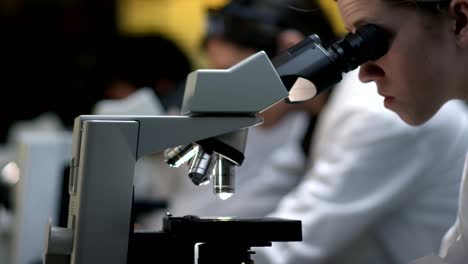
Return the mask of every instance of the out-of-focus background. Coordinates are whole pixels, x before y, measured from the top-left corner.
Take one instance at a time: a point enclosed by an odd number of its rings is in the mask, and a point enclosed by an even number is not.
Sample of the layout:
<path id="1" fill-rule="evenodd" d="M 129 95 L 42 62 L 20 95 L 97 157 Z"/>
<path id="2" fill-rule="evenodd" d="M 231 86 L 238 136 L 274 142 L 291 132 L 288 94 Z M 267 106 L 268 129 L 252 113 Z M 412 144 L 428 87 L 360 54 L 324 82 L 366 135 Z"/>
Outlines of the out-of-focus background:
<path id="1" fill-rule="evenodd" d="M 100 64 L 100 55 L 112 46 L 116 37 L 132 37 L 149 33 L 161 34 L 176 41 L 190 56 L 196 65 L 201 65 L 197 48 L 197 41 L 203 29 L 203 14 L 205 6 L 223 4 L 223 0 L 42 0 L 1 0 L 0 5 L 0 32 L 1 36 L 0 61 L 2 71 L 0 78 L 2 104 L 0 104 L 0 141 L 5 142 L 10 124 L 17 121 L 32 119 L 45 112 L 52 112 L 57 114 L 66 126 L 71 126 L 74 118 L 80 114 L 89 114 L 92 106 L 103 94 L 98 68 Z"/>
<path id="2" fill-rule="evenodd" d="M 5 142 L 10 124 L 16 121 L 32 119 L 45 112 L 55 112 L 66 126 L 70 126 L 77 115 L 90 113 L 91 106 L 102 97 L 103 90 L 98 72 L 100 54 L 110 48 L 116 36 L 131 37 L 150 33 L 160 34 L 173 40 L 185 51 L 190 58 L 194 68 L 204 67 L 204 63 L 200 53 L 199 44 L 204 28 L 204 18 L 206 7 L 222 5 L 226 0 L 1 0 L 0 5 L 0 31 L 1 37 L 0 60 L 1 68 L 0 81 L 2 104 L 0 104 L 0 142 Z M 333 1 L 322 1 L 326 9 L 332 13 L 336 11 Z"/>
<path id="3" fill-rule="evenodd" d="M 55 215 L 54 223 L 67 221 L 56 216 L 67 212 L 68 204 L 62 197 L 67 197 L 66 184 L 68 173 L 64 170 L 70 159 L 71 131 L 75 117 L 84 114 L 172 114 L 172 106 L 179 106 L 185 78 L 190 71 L 207 67 L 201 44 L 205 32 L 207 9 L 224 5 L 227 0 L 0 0 L 0 218 L 0 263 L 39 263 L 43 245 L 46 218 Z M 334 0 L 318 0 L 333 22 L 338 33 L 344 32 Z M 136 174 L 153 174 L 152 160 L 146 160 L 141 169 L 137 169 Z M 150 185 L 141 178 L 135 183 L 137 191 L 145 192 Z M 167 186 L 158 182 L 159 189 L 165 190 Z M 139 88 L 139 93 L 131 94 Z M 122 103 L 117 99 L 127 99 Z"/>

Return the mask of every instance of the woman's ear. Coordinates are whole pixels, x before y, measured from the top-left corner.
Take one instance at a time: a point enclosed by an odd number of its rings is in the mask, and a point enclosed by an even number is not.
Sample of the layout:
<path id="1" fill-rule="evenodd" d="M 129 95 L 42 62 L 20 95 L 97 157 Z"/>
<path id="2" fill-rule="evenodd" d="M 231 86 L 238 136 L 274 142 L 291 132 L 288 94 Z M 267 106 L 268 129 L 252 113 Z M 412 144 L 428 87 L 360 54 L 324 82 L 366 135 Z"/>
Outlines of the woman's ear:
<path id="1" fill-rule="evenodd" d="M 450 7 L 450 12 L 453 18 L 453 29 L 456 36 L 456 40 L 458 45 L 463 48 L 468 48 L 468 0 L 452 0 Z"/>
<path id="2" fill-rule="evenodd" d="M 302 41 L 305 37 L 302 33 L 296 30 L 283 30 L 282 32 L 278 34 L 277 39 L 277 44 L 278 50 L 277 52 L 279 53 L 289 48 Z"/>

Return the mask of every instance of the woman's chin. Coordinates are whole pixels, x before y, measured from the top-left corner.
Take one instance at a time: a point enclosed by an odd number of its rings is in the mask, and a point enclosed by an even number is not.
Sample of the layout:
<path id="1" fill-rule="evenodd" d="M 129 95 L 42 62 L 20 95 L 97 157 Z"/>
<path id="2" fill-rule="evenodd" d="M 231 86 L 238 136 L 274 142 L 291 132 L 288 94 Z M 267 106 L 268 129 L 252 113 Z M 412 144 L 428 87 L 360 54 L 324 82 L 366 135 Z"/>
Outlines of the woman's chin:
<path id="1" fill-rule="evenodd" d="M 423 124 L 430 120 L 433 115 L 413 115 L 406 113 L 397 113 L 400 118 L 406 123 L 411 126 L 418 126 Z"/>

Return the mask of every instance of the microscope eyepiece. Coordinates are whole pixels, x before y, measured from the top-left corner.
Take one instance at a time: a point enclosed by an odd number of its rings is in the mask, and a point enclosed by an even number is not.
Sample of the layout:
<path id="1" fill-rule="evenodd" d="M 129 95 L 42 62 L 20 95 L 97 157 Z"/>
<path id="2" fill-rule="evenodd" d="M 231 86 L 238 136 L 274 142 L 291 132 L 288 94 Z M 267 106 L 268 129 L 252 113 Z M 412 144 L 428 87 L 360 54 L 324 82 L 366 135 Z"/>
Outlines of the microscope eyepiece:
<path id="1" fill-rule="evenodd" d="M 344 38 L 334 43 L 330 49 L 334 51 L 340 55 L 343 72 L 348 72 L 355 69 L 361 64 L 368 61 L 373 61 L 378 59 L 388 51 L 390 43 L 390 34 L 386 31 L 374 25 L 370 24 L 358 28 L 355 33 L 349 34 Z"/>
<path id="2" fill-rule="evenodd" d="M 289 90 L 289 97 L 286 101 L 290 103 L 301 102 L 312 98 L 317 94 L 331 87 L 342 79 L 342 74 L 353 70 L 362 64 L 368 61 L 377 59 L 386 54 L 390 45 L 390 34 L 385 30 L 373 24 L 367 24 L 357 29 L 356 33 L 350 33 L 343 38 L 335 42 L 327 49 L 323 47 L 318 35 L 312 35 L 273 59 L 272 62 L 276 70 L 284 85 Z"/>

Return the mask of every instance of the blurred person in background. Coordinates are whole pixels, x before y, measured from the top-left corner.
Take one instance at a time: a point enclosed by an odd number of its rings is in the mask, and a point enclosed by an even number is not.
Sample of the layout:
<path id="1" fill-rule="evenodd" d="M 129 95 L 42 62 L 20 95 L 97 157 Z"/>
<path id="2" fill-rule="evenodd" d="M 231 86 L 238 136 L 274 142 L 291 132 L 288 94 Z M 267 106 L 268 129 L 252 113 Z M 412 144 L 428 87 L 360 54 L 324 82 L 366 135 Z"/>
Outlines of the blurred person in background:
<path id="1" fill-rule="evenodd" d="M 186 76 L 192 71 L 192 64 L 187 54 L 172 40 L 160 34 L 147 34 L 140 36 L 118 36 L 111 42 L 109 46 L 98 58 L 98 74 L 100 79 L 101 87 L 103 87 L 102 98 L 114 100 L 122 99 L 126 98 L 141 88 L 151 88 L 160 101 L 166 112 L 172 109 L 180 109 L 182 102 Z"/>
<path id="2" fill-rule="evenodd" d="M 179 114 L 182 102 L 185 83 L 185 79 L 192 69 L 191 62 L 186 53 L 172 40 L 163 35 L 157 34 L 148 34 L 140 36 L 117 36 L 98 58 L 98 74 L 103 99 L 97 102 L 93 108 L 93 114 L 110 115 L 148 115 L 159 116 L 171 114 Z M 164 208 L 173 189 L 180 185 L 179 181 L 187 180 L 185 168 L 175 169 L 168 167 L 164 161 L 163 153 L 157 153 L 152 155 L 141 157 L 136 164 L 134 181 L 135 189 L 135 198 L 134 209 L 137 225 L 150 211 L 158 211 Z M 154 135 L 162 138 L 166 135 Z"/>
<path id="3" fill-rule="evenodd" d="M 406 263 L 418 256 L 437 251 L 441 237 L 456 217 L 457 190 L 463 165 L 462 154 L 468 145 L 468 120 L 465 106 L 459 102 L 448 103 L 427 125 L 416 128 L 405 124 L 393 113 L 384 108 L 374 85 L 359 83 L 356 71 L 345 75 L 343 81 L 332 89 L 329 95 L 296 105 L 278 104 L 273 112 L 264 116 L 265 126 L 251 129 L 247 144 L 245 165 L 252 161 L 250 170 L 239 168 L 236 175 L 237 193 L 228 201 L 218 201 L 211 193 L 209 187 L 194 187 L 195 191 L 175 194 L 168 210 L 175 215 L 227 216 L 254 217 L 270 216 L 302 220 L 303 242 L 274 243 L 272 247 L 256 248 L 255 263 L 301 264 L 308 263 Z M 304 23 L 320 36 L 325 44 L 333 41 L 332 31 L 320 8 L 311 1 L 288 3 L 284 1 L 233 1 L 216 13 L 222 18 L 222 26 L 211 24 L 204 45 L 210 59 L 220 67 L 227 67 L 263 48 L 273 57 L 279 50 L 304 38 L 296 28 L 282 27 L 263 42 L 275 46 L 256 46 L 251 42 L 264 35 L 249 30 L 262 27 L 271 28 L 272 19 L 265 19 L 265 10 L 271 9 L 275 15 L 282 8 L 291 11 L 290 6 L 305 10 L 308 17 L 316 19 L 314 23 Z M 272 140 L 261 141 L 261 133 L 273 131 L 294 114 L 300 115 L 299 111 L 318 119 L 315 128 L 303 117 L 297 121 L 302 127 L 289 125 L 282 144 Z M 306 133 L 311 134 L 310 151 L 304 152 L 301 140 Z M 252 155 L 257 147 L 270 148 L 265 156 Z"/>
<path id="4" fill-rule="evenodd" d="M 227 201 L 221 202 L 205 187 L 195 186 L 188 180 L 184 182 L 179 191 L 175 193 L 170 201 L 169 211 L 174 214 L 188 214 L 192 213 L 201 214 L 222 215 L 234 212 L 239 216 L 263 216 L 274 209 L 278 201 L 298 183 L 304 172 L 308 153 L 308 142 L 315 119 L 304 112 L 285 110 L 296 106 L 279 102 L 261 114 L 265 121 L 262 125 L 249 128 L 244 161 L 241 167 L 236 167 L 236 194 Z M 209 68 L 225 69 L 246 58 L 259 50 L 264 50 L 271 58 L 286 47 L 288 41 L 300 41 L 303 35 L 311 33 L 312 29 L 305 25 L 313 25 L 316 17 L 300 14 L 295 21 L 287 21 L 291 14 L 289 9 L 279 8 L 270 1 L 234 1 L 219 9 L 209 9 L 206 34 L 202 41 L 202 47 L 207 59 Z M 283 177 L 275 178 L 267 173 L 261 173 L 264 164 L 268 163 L 273 152 L 275 157 L 275 162 L 279 162 L 289 170 L 289 177 Z M 274 190 L 249 201 L 249 206 L 245 202 L 246 197 L 256 196 L 263 185 L 267 185 Z M 160 216 L 156 216 L 150 224 L 160 226 Z M 280 40 L 278 36 L 282 31 L 283 35 Z M 290 34 L 295 37 L 285 37 Z"/>

